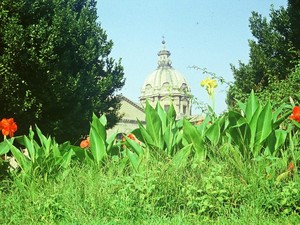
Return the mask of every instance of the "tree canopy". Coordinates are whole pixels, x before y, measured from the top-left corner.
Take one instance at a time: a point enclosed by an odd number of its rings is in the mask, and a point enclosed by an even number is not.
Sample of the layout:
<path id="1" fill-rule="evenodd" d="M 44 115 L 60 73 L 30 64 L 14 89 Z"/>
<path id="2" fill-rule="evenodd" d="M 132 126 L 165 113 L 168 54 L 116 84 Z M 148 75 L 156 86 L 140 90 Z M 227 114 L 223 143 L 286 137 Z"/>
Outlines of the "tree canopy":
<path id="1" fill-rule="evenodd" d="M 117 93 L 125 83 L 123 69 L 120 61 L 116 62 L 110 55 L 113 44 L 97 21 L 96 0 L 19 0 L 15 1 L 7 0 L 0 1 L 0 103 L 1 107 L 0 118 L 7 117 L 14 117 L 18 124 L 19 134 L 28 132 L 28 126 L 37 124 L 43 132 L 55 136 L 57 140 L 62 141 L 68 140 L 75 141 L 83 134 L 87 134 L 92 113 L 101 114 L 106 113 L 110 126 L 117 122 L 120 117 L 118 113 L 120 103 Z"/>
<path id="2" fill-rule="evenodd" d="M 227 98 L 228 106 L 234 106 L 237 100 L 243 101 L 253 89 L 257 93 L 258 97 L 262 100 L 270 99 L 275 104 L 281 104 L 289 98 L 288 93 L 295 96 L 295 89 L 299 90 L 300 86 L 299 82 L 295 85 L 295 77 L 299 72 L 299 67 L 295 67 L 300 63 L 300 37 L 299 33 L 300 25 L 300 0 L 289 0 L 287 8 L 281 7 L 278 9 L 271 8 L 269 21 L 259 13 L 253 12 L 249 20 L 250 24 L 250 28 L 254 39 L 249 41 L 250 50 L 248 63 L 244 63 L 240 62 L 238 67 L 231 65 L 235 82 L 230 88 Z M 281 89 L 284 85 L 287 89 Z"/>

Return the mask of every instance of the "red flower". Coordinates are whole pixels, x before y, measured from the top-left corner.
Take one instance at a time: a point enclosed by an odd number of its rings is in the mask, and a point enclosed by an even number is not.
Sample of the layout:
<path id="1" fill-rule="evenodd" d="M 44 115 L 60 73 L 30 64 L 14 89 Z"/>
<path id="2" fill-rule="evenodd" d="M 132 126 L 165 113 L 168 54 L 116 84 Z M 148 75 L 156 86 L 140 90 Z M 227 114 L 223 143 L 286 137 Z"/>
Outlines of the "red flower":
<path id="1" fill-rule="evenodd" d="M 81 148 L 85 148 L 90 147 L 90 145 L 89 136 L 88 138 L 82 141 L 81 140 L 80 146 Z"/>
<path id="2" fill-rule="evenodd" d="M 127 135 L 128 138 L 135 141 L 136 139 L 135 135 L 134 135 L 131 133 Z"/>
<path id="3" fill-rule="evenodd" d="M 15 132 L 17 131 L 17 124 L 15 123 L 13 118 L 8 118 L 10 119 L 3 118 L 0 122 L 0 130 L 2 130 L 2 134 L 5 136 L 8 136 L 13 137 Z"/>
<path id="4" fill-rule="evenodd" d="M 131 133 L 127 135 L 128 138 L 134 141 L 140 145 L 141 145 L 141 143 L 136 137 L 134 134 Z M 127 140 L 123 137 L 122 140 L 124 142 Z"/>
<path id="5" fill-rule="evenodd" d="M 300 107 L 299 106 L 295 106 L 293 109 L 291 116 L 288 118 L 294 120 L 300 123 Z"/>

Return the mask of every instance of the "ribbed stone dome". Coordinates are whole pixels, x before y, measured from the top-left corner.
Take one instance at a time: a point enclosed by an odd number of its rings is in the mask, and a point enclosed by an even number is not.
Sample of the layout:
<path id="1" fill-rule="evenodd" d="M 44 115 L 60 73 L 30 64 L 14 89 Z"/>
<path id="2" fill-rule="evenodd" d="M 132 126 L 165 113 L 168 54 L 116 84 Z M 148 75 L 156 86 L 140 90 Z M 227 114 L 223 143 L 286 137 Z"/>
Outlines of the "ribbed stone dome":
<path id="1" fill-rule="evenodd" d="M 171 103 L 173 104 L 179 118 L 186 115 L 188 116 L 191 115 L 190 89 L 186 80 L 183 75 L 172 67 L 170 57 L 169 59 L 170 53 L 166 48 L 164 40 L 163 43 L 163 48 L 158 54 L 159 57 L 157 69 L 147 76 L 141 89 L 141 93 L 140 100 L 142 106 L 145 106 L 147 100 L 154 108 L 156 104 L 159 101 L 161 105 L 167 111 Z"/>
<path id="2" fill-rule="evenodd" d="M 165 42 L 163 42 L 163 49 L 158 53 L 159 59 L 158 63 L 158 67 L 155 71 L 148 75 L 142 87 L 141 92 L 141 99 L 158 95 L 162 96 L 167 95 L 185 95 L 190 92 L 190 88 L 189 88 L 186 80 L 182 74 L 176 70 L 171 66 L 171 60 L 169 59 L 170 53 L 165 47 Z"/>

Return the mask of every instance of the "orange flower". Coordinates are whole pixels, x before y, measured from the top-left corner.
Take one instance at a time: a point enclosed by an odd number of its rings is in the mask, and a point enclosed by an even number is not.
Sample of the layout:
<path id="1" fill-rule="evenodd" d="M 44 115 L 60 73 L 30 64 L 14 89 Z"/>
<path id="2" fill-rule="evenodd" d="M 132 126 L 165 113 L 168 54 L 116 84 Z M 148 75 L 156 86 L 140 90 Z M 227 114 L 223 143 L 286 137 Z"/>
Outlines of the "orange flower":
<path id="1" fill-rule="evenodd" d="M 2 130 L 2 134 L 5 136 L 8 136 L 13 137 L 15 132 L 17 131 L 17 124 L 15 123 L 13 118 L 8 118 L 10 119 L 3 118 L 0 122 L 0 130 Z"/>
<path id="2" fill-rule="evenodd" d="M 131 133 L 127 135 L 128 138 L 135 141 L 136 139 L 135 135 L 134 135 Z"/>
<path id="3" fill-rule="evenodd" d="M 300 123 L 300 107 L 299 106 L 295 106 L 293 109 L 291 116 L 288 118 L 294 120 Z"/>
<path id="4" fill-rule="evenodd" d="M 288 171 L 292 172 L 294 170 L 295 166 L 293 162 L 290 162 L 288 166 Z"/>
<path id="5" fill-rule="evenodd" d="M 134 141 L 140 145 L 141 145 L 141 143 L 136 137 L 134 134 L 131 133 L 127 135 L 128 138 Z M 125 137 L 124 139 L 123 137 L 122 141 L 126 141 Z"/>
<path id="6" fill-rule="evenodd" d="M 89 137 L 86 139 L 81 141 L 80 146 L 81 148 L 85 148 L 90 147 L 90 144 Z"/>

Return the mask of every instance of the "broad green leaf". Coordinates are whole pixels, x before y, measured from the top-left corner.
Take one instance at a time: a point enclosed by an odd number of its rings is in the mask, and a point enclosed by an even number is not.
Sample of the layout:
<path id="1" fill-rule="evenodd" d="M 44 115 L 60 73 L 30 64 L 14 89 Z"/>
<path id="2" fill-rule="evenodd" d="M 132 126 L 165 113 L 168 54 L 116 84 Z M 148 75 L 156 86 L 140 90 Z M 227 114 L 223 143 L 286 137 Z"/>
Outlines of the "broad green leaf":
<path id="1" fill-rule="evenodd" d="M 259 123 L 257 123 L 259 115 L 260 115 L 262 110 L 260 105 L 259 105 L 256 110 L 254 114 L 253 114 L 251 119 L 249 123 L 250 130 L 251 134 L 250 141 L 250 147 L 251 149 L 256 145 L 254 144 L 258 144 L 255 139 L 256 138 L 257 130 L 257 124 Z"/>
<path id="2" fill-rule="evenodd" d="M 248 122 L 248 124 L 251 120 L 254 114 L 257 109 L 257 108 L 259 105 L 258 101 L 255 95 L 254 96 L 254 91 L 252 90 L 250 95 L 246 103 L 245 115 Z"/>
<path id="3" fill-rule="evenodd" d="M 155 144 L 152 138 L 149 134 L 145 127 L 143 125 L 138 119 L 137 122 L 138 120 L 138 124 L 142 138 L 143 138 L 143 142 L 147 145 L 151 145 L 154 146 Z"/>
<path id="4" fill-rule="evenodd" d="M 71 149 L 69 149 L 69 151 L 65 153 L 64 154 L 62 157 L 62 161 L 61 165 L 64 169 L 68 168 L 71 162 L 71 159 L 74 154 L 73 150 Z"/>
<path id="5" fill-rule="evenodd" d="M 234 126 L 239 124 L 241 125 L 245 123 L 246 123 L 246 119 L 238 112 L 234 111 L 229 111 L 228 113 L 228 117 L 229 127 Z"/>
<path id="6" fill-rule="evenodd" d="M 96 126 L 97 126 L 97 122 L 96 124 L 92 124 L 90 132 L 90 148 L 95 161 L 99 165 L 101 160 L 107 155 L 105 141 L 102 136 L 98 133 L 99 131 Z"/>
<path id="7" fill-rule="evenodd" d="M 168 155 L 172 155 L 175 149 L 177 142 L 176 143 L 176 138 L 179 132 L 177 128 L 174 124 L 170 123 L 169 123 L 164 134 L 164 141 L 166 145 Z"/>
<path id="8" fill-rule="evenodd" d="M 185 167 L 187 163 L 189 157 L 191 153 L 192 148 L 192 144 L 190 144 L 186 146 L 179 150 L 174 156 L 172 160 L 173 165 L 177 167 L 177 168 L 181 167 Z"/>
<path id="9" fill-rule="evenodd" d="M 196 128 L 201 135 L 203 138 L 204 136 L 208 125 L 211 120 L 212 119 L 208 116 L 207 115 L 204 119 L 204 120 L 200 125 L 196 125 Z"/>
<path id="10" fill-rule="evenodd" d="M 28 173 L 30 171 L 32 164 L 30 160 L 18 149 L 9 141 L 7 139 L 6 141 L 8 144 L 13 155 L 21 169 L 26 173 Z"/>
<path id="11" fill-rule="evenodd" d="M 237 103 L 238 107 L 239 105 L 240 111 L 241 109 L 244 113 L 246 109 L 246 104 L 238 100 Z"/>
<path id="12" fill-rule="evenodd" d="M 269 101 L 264 107 L 261 112 L 259 116 L 258 115 L 257 124 L 256 135 L 255 142 L 258 144 L 262 143 L 270 134 L 272 131 L 272 111 L 271 106 Z"/>
<path id="13" fill-rule="evenodd" d="M 33 140 L 34 138 L 34 134 L 35 134 L 32 128 L 32 126 L 30 126 L 29 131 L 29 135 L 28 135 L 30 140 Z"/>
<path id="14" fill-rule="evenodd" d="M 106 140 L 107 139 L 107 135 L 105 125 L 102 123 L 105 123 L 106 118 L 103 114 L 99 120 L 95 114 L 93 114 L 92 122 L 91 127 L 95 127 L 93 128 L 95 129 L 97 134 L 100 136 L 101 136 L 102 140 Z"/>
<path id="15" fill-rule="evenodd" d="M 95 159 L 92 153 L 89 152 L 85 150 L 81 150 L 84 151 L 85 157 L 85 162 L 88 163 L 86 164 L 90 166 L 95 164 Z M 99 164 L 97 163 L 96 163 L 97 165 Z"/>
<path id="16" fill-rule="evenodd" d="M 7 153 L 8 151 L 9 153 L 9 145 L 8 145 L 6 140 L 0 143 L 0 156 Z"/>
<path id="17" fill-rule="evenodd" d="M 192 144 L 195 150 L 196 154 L 199 159 L 204 160 L 206 156 L 206 153 L 203 142 L 204 142 L 203 138 L 196 128 L 196 127 L 191 124 L 188 120 L 184 119 L 183 122 L 183 138 L 185 138 L 189 144 Z"/>
<path id="18" fill-rule="evenodd" d="M 142 145 L 140 145 L 133 140 L 132 140 L 126 136 L 125 135 L 126 140 L 130 146 L 131 146 L 134 151 L 134 152 L 138 154 L 138 156 L 142 156 L 144 153 L 143 148 L 140 146 Z"/>
<path id="19" fill-rule="evenodd" d="M 118 135 L 118 131 L 115 132 L 107 138 L 106 142 L 107 144 L 107 152 L 110 152 L 112 147 L 113 147 L 113 145 L 117 135 Z"/>
<path id="20" fill-rule="evenodd" d="M 107 119 L 105 115 L 102 115 L 99 119 L 100 122 L 105 128 L 107 124 Z M 94 114 L 93 117 L 96 118 L 98 117 Z"/>
<path id="21" fill-rule="evenodd" d="M 37 134 L 40 140 L 41 144 L 44 148 L 45 154 L 45 156 L 48 156 L 50 153 L 51 137 L 46 138 L 42 133 L 41 131 L 38 127 L 37 125 L 36 128 Z"/>
<path id="22" fill-rule="evenodd" d="M 300 123 L 294 120 L 291 120 L 292 124 L 295 125 L 299 130 L 300 128 Z"/>
<path id="23" fill-rule="evenodd" d="M 161 121 L 161 125 L 162 133 L 164 133 L 167 126 L 167 115 L 163 108 L 161 106 L 159 102 L 158 101 L 155 109 Z"/>
<path id="24" fill-rule="evenodd" d="M 172 122 L 176 120 L 176 112 L 173 104 L 171 104 L 167 112 L 167 117 L 169 122 Z"/>
<path id="25" fill-rule="evenodd" d="M 287 132 L 283 130 L 276 130 L 275 133 L 276 139 L 275 148 L 274 150 L 276 151 L 285 143 L 287 135 Z"/>
<path id="26" fill-rule="evenodd" d="M 32 140 L 28 140 L 30 139 L 26 136 L 24 136 L 24 140 L 25 146 L 28 151 L 30 157 L 33 163 L 34 163 L 38 156 L 37 154 L 36 156 L 36 149 L 34 147 L 33 142 Z"/>
<path id="27" fill-rule="evenodd" d="M 250 130 L 249 125 L 245 122 L 246 123 L 236 125 L 234 126 L 230 126 L 227 131 L 227 135 L 229 135 L 230 139 L 229 139 L 232 144 L 237 146 L 240 150 L 240 151 L 243 156 L 247 156 L 251 153 L 249 152 L 250 134 Z"/>
<path id="28" fill-rule="evenodd" d="M 128 149 L 126 149 L 126 154 L 130 160 L 131 164 L 133 167 L 136 173 L 137 171 L 138 173 L 139 167 L 141 160 L 137 154 L 132 152 Z"/>
<path id="29" fill-rule="evenodd" d="M 157 148 L 161 149 L 163 148 L 162 127 L 162 123 L 157 112 L 153 109 L 149 103 L 147 102 L 145 111 L 146 113 L 146 127 L 147 133 L 151 136 L 154 143 Z"/>
<path id="30" fill-rule="evenodd" d="M 66 151 L 60 151 L 60 148 L 62 148 L 61 144 L 59 147 L 57 143 L 53 143 L 52 147 L 51 145 L 52 154 L 54 158 L 58 158 L 63 157 L 61 156 L 65 153 L 62 153 Z"/>
<path id="31" fill-rule="evenodd" d="M 85 157 L 85 154 L 86 150 L 81 148 L 78 146 L 71 146 L 72 149 L 76 156 L 76 159 L 79 159 L 80 161 L 84 161 Z"/>
<path id="32" fill-rule="evenodd" d="M 220 121 L 221 120 L 216 120 L 214 123 L 209 126 L 205 133 L 205 136 L 209 139 L 211 143 L 215 146 L 217 145 L 220 139 L 221 134 Z"/>
<path id="33" fill-rule="evenodd" d="M 272 127 L 273 129 L 277 129 L 280 125 L 285 120 L 291 115 L 291 112 L 287 112 L 279 117 L 278 119 L 278 117 L 280 113 L 281 112 L 276 111 L 273 115 L 273 122 Z"/>

